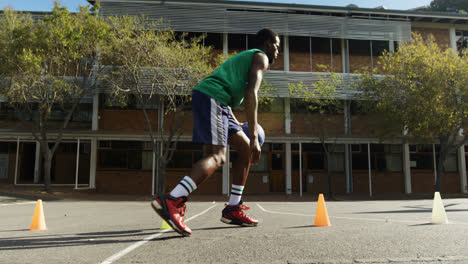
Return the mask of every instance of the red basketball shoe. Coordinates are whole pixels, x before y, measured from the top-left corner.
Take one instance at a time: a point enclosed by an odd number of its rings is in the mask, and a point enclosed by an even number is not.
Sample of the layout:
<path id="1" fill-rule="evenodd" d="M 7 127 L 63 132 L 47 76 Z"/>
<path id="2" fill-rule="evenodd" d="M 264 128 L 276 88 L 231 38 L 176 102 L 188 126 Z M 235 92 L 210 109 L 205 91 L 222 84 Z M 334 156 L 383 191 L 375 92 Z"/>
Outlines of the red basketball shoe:
<path id="1" fill-rule="evenodd" d="M 258 220 L 251 217 L 250 217 L 242 211 L 247 210 L 251 209 L 247 206 L 243 205 L 241 200 L 241 204 L 233 206 L 228 205 L 223 209 L 222 214 L 221 221 L 227 224 L 230 224 L 244 226 L 250 226 L 248 227 L 257 226 L 258 224 Z"/>
<path id="2" fill-rule="evenodd" d="M 151 202 L 152 207 L 174 230 L 183 236 L 189 236 L 192 234 L 192 230 L 187 226 L 185 225 L 183 217 L 185 214 L 187 197 L 182 197 L 176 198 L 168 194 L 162 194 L 155 200 Z"/>

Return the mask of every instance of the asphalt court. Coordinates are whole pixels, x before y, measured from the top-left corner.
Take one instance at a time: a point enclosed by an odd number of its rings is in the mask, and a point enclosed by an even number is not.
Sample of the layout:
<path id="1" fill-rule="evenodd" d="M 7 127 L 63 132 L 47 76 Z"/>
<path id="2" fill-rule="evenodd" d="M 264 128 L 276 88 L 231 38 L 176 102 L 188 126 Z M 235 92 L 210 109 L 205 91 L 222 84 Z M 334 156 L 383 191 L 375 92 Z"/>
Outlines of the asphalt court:
<path id="1" fill-rule="evenodd" d="M 160 230 L 162 221 L 152 210 L 148 201 L 96 201 L 54 200 L 42 202 L 48 231 L 28 231 L 37 201 L 28 199 L 0 196 L 0 263 L 215 263 L 468 263 L 468 199 L 446 199 L 442 200 L 450 223 L 439 225 L 430 224 L 433 200 L 351 201 L 325 201 L 332 227 L 314 227 L 314 221 L 317 202 L 262 202 L 246 200 L 245 204 L 252 208 L 246 212 L 260 220 L 259 227 L 243 228 L 224 224 L 219 221 L 224 202 L 187 202 L 186 223 L 193 229 L 193 236 L 184 239 L 171 230 Z"/>

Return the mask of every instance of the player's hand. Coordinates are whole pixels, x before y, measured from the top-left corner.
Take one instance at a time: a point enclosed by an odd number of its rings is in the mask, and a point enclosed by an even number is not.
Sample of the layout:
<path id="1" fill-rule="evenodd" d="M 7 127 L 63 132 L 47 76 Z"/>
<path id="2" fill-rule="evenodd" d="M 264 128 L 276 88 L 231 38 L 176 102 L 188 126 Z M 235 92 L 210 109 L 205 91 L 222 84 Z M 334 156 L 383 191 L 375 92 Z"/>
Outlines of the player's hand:
<path id="1" fill-rule="evenodd" d="M 260 143 L 259 145 L 258 138 L 253 139 L 255 140 L 250 140 L 250 160 L 251 164 L 258 164 L 260 158 L 261 152 Z"/>

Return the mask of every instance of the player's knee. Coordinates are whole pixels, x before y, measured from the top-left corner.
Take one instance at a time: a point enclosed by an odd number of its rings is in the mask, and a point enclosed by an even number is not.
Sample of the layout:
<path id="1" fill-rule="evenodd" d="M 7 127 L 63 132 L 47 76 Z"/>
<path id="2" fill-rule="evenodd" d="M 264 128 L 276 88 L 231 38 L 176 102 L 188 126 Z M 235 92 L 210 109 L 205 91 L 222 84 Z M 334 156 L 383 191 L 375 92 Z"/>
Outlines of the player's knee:
<path id="1" fill-rule="evenodd" d="M 220 167 L 224 165 L 226 161 L 226 159 L 225 154 L 215 154 L 213 157 L 215 161 L 217 167 Z"/>

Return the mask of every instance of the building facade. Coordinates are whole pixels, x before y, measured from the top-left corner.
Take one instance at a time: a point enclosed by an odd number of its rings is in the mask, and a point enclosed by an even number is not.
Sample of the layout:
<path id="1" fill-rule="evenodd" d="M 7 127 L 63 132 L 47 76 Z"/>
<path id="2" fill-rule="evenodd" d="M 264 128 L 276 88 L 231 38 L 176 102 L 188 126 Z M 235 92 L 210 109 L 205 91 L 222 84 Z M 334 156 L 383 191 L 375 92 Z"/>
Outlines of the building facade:
<path id="1" fill-rule="evenodd" d="M 325 134 L 327 147 L 332 149 L 330 165 L 333 192 L 341 194 L 433 193 L 438 147 L 437 142 L 422 145 L 407 143 L 399 137 L 381 142 L 374 117 L 360 111 L 356 91 L 351 84 L 365 71 L 371 69 L 379 70 L 377 60 L 384 50 L 395 51 L 400 42 L 410 40 L 412 31 L 426 36 L 433 35 L 441 48 L 459 50 L 467 48 L 468 34 L 468 15 L 444 13 L 357 8 L 227 1 L 135 1 L 102 0 L 100 15 L 143 15 L 156 20 L 162 18 L 176 31 L 187 32 L 193 35 L 204 34 L 203 45 L 213 46 L 213 53 L 227 54 L 252 48 L 253 35 L 261 28 L 270 28 L 279 33 L 281 40 L 281 51 L 277 61 L 264 76 L 265 80 L 275 88 L 273 103 L 261 107 L 258 118 L 267 135 L 259 164 L 251 168 L 245 193 L 256 194 L 277 193 L 286 194 L 321 193 L 328 192 L 328 180 L 322 141 Z M 107 95 L 103 92 L 85 100 L 73 118 L 53 161 L 52 184 L 95 189 L 100 192 L 136 194 L 150 194 L 152 190 L 152 159 L 151 144 L 142 112 L 137 104 L 130 104 L 124 108 L 108 107 L 105 103 Z M 39 147 L 15 113 L 2 102 L 0 116 L 0 184 L 33 185 L 42 183 Z M 290 97 L 288 84 L 301 81 L 307 85 L 317 81 L 318 77 L 329 78 L 331 71 L 342 76 L 344 81 L 337 96 L 346 105 L 344 115 L 330 111 L 325 120 L 317 114 L 306 112 L 300 98 Z M 201 146 L 190 143 L 192 122 L 185 122 L 183 135 L 165 176 L 167 190 L 173 188 L 202 155 Z M 446 170 L 441 187 L 443 193 L 468 193 L 466 168 L 468 147 L 464 146 L 450 154 L 445 166 Z M 228 194 L 230 186 L 230 164 L 236 157 L 236 150 L 229 150 L 228 163 L 197 190 L 198 194 Z M 159 117 L 159 108 L 156 102 L 149 114 L 157 124 Z M 242 122 L 245 118 L 241 108 L 235 109 L 236 115 Z M 64 118 L 57 113 L 57 120 Z"/>

